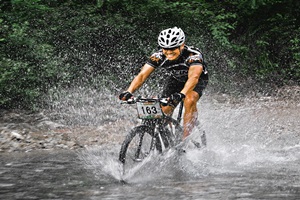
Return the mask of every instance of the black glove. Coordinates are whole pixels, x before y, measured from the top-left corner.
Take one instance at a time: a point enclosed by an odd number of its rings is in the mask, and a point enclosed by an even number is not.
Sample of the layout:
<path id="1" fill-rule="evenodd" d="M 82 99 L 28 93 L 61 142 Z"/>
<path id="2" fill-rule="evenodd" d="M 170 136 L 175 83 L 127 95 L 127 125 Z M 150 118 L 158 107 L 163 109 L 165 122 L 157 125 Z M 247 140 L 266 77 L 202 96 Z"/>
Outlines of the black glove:
<path id="1" fill-rule="evenodd" d="M 185 98 L 185 95 L 181 93 L 176 93 L 172 94 L 169 98 L 169 102 L 170 104 L 175 106 Z"/>
<path id="2" fill-rule="evenodd" d="M 132 97 L 133 96 L 130 92 L 126 91 L 124 92 L 119 95 L 119 99 L 121 100 L 125 100 L 123 101 L 127 100 L 126 101 Z"/>

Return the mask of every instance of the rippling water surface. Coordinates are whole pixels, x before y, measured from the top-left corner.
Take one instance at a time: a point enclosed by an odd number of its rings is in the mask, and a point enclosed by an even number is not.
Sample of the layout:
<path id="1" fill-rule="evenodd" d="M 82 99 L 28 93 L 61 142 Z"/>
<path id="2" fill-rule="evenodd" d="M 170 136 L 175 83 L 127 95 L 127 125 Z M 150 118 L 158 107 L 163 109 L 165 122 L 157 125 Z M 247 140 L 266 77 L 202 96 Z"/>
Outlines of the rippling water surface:
<path id="1" fill-rule="evenodd" d="M 130 173 L 123 175 L 121 167 L 117 160 L 121 141 L 111 142 L 111 138 L 106 138 L 106 144 L 91 147 L 78 151 L 41 151 L 25 153 L 6 153 L 0 154 L 0 199 L 205 199 L 300 199 L 300 116 L 299 111 L 300 105 L 296 103 L 291 104 L 271 101 L 259 101 L 255 103 L 232 104 L 226 102 L 220 103 L 209 97 L 200 101 L 199 108 L 200 123 L 198 130 L 206 132 L 208 142 L 207 149 L 196 149 L 191 146 L 187 147 L 186 153 L 182 153 L 172 150 L 142 162 L 137 168 L 132 169 Z M 110 130 L 112 134 L 125 136 L 124 128 L 120 125 Z M 112 113 L 119 113 L 115 109 Z M 125 184 L 119 180 L 126 180 Z M 124 113 L 118 115 L 123 117 Z"/>

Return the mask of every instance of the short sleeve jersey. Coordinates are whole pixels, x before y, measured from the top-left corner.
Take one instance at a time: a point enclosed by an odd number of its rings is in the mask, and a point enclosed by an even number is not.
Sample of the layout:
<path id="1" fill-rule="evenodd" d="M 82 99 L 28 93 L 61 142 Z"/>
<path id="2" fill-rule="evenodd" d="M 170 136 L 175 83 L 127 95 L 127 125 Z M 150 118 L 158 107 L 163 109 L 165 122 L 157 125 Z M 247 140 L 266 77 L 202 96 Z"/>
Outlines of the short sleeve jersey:
<path id="1" fill-rule="evenodd" d="M 203 71 L 200 77 L 200 79 L 206 80 L 208 79 L 208 75 L 205 63 L 204 62 L 202 53 L 197 48 L 188 46 L 185 45 L 183 50 L 179 58 L 173 61 L 167 60 L 165 55 L 163 54 L 162 49 L 152 54 L 148 60 L 147 63 L 156 69 L 159 69 L 164 71 L 166 75 L 175 79 L 178 81 L 182 82 L 186 82 L 188 78 L 188 71 L 190 66 L 195 65 L 199 65 L 199 64 L 203 66 Z"/>

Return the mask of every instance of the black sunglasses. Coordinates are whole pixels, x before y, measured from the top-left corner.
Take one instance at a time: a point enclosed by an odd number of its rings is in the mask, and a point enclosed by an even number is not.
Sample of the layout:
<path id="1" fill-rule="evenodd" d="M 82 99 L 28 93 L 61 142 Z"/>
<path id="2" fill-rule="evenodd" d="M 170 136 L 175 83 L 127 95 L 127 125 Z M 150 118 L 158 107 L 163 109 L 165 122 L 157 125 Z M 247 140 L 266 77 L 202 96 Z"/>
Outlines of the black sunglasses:
<path id="1" fill-rule="evenodd" d="M 177 49 L 178 48 L 180 47 L 174 47 L 172 48 L 163 48 L 163 50 L 168 50 L 173 51 Z"/>

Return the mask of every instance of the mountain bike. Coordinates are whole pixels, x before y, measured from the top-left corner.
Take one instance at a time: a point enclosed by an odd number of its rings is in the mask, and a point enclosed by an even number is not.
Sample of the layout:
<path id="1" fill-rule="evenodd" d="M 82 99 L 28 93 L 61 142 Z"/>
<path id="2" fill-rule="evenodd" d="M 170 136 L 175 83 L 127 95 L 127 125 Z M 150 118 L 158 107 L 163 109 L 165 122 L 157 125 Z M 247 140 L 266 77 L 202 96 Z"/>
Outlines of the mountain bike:
<path id="1" fill-rule="evenodd" d="M 123 171 L 125 174 L 125 164 L 131 167 L 142 161 L 152 152 L 156 152 L 160 153 L 169 148 L 178 145 L 182 140 L 183 129 L 180 124 L 183 110 L 183 101 L 179 102 L 179 107 L 177 117 L 176 119 L 163 113 L 162 106 L 166 106 L 169 105 L 166 98 L 147 98 L 137 97 L 121 103 L 130 104 L 135 104 L 138 114 L 138 118 L 142 120 L 142 124 L 133 128 L 126 136 L 121 146 L 121 149 L 119 155 L 119 160 L 123 165 Z"/>

